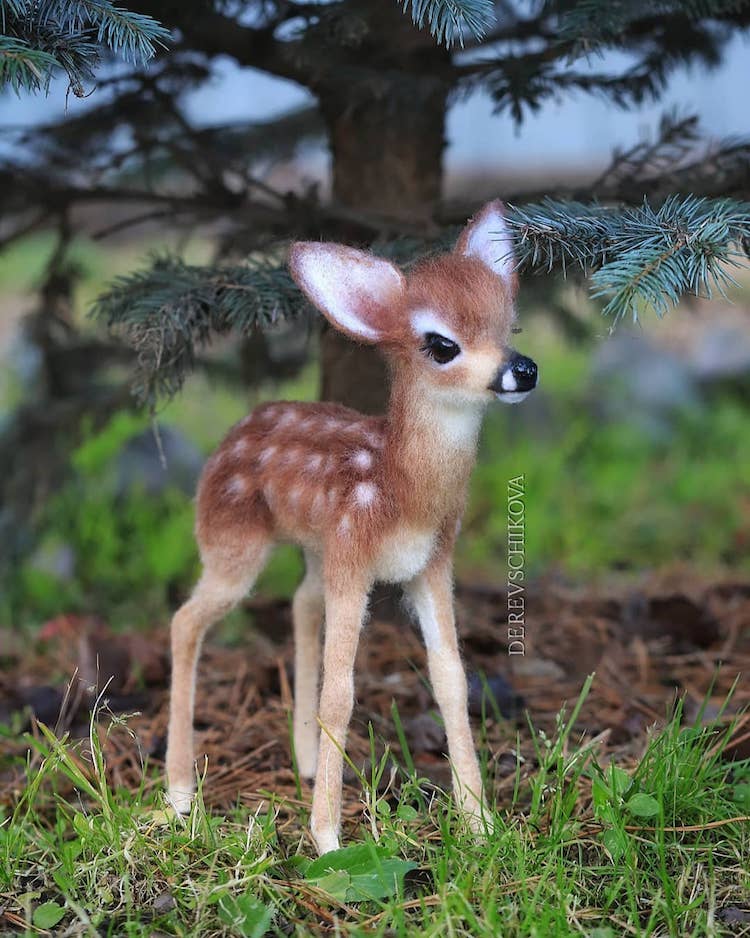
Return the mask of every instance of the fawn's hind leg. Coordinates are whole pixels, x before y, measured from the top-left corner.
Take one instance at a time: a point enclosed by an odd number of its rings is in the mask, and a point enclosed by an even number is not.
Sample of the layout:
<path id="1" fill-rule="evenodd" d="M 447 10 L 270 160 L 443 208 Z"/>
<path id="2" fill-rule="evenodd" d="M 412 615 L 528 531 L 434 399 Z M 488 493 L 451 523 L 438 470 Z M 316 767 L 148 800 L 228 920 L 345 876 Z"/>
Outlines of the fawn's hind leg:
<path id="1" fill-rule="evenodd" d="M 170 709 L 166 763 L 169 801 L 178 813 L 188 813 L 196 785 L 194 759 L 193 728 L 196 670 L 202 639 L 207 629 L 225 615 L 247 594 L 265 564 L 270 546 L 268 539 L 257 537 L 253 542 L 244 544 L 234 552 L 226 548 L 205 550 L 203 555 L 204 569 L 191 597 L 175 614 L 171 626 L 172 671 Z"/>
<path id="2" fill-rule="evenodd" d="M 319 730 L 317 721 L 319 672 L 320 668 L 320 634 L 324 613 L 324 591 L 322 575 L 322 562 L 317 555 L 305 552 L 306 574 L 294 596 L 292 608 L 295 650 L 294 691 L 294 720 L 293 724 L 295 757 L 300 775 L 312 779 L 315 775 L 318 751 Z"/>

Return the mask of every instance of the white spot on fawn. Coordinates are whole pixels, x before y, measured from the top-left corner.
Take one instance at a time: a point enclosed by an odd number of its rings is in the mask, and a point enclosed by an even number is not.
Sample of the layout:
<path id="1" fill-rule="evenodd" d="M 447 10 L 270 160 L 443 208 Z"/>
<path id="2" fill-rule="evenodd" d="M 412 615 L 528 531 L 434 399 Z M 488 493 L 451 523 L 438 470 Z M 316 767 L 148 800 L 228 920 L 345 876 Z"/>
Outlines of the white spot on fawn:
<path id="1" fill-rule="evenodd" d="M 356 504 L 360 507 L 369 507 L 375 500 L 378 493 L 377 487 L 372 482 L 361 482 L 356 485 L 354 489 L 354 497 Z"/>
<path id="2" fill-rule="evenodd" d="M 317 453 L 308 457 L 306 464 L 307 471 L 314 472 L 319 470 L 323 462 L 323 454 Z"/>
<path id="3" fill-rule="evenodd" d="M 339 523 L 339 531 L 341 534 L 345 534 L 349 532 L 350 528 L 350 519 L 348 514 L 344 514 Z"/>
<path id="4" fill-rule="evenodd" d="M 296 507 L 299 503 L 302 494 L 302 490 L 301 486 L 295 486 L 290 492 L 288 497 L 289 505 L 292 507 Z"/>
<path id="5" fill-rule="evenodd" d="M 239 475 L 235 475 L 228 481 L 226 488 L 227 494 L 235 498 L 243 495 L 247 489 L 247 482 L 245 478 Z"/>
<path id="6" fill-rule="evenodd" d="M 276 428 L 282 428 L 286 427 L 296 422 L 297 416 L 295 412 L 291 407 L 282 411 L 276 422 Z"/>
<path id="7" fill-rule="evenodd" d="M 260 455 L 258 460 L 261 465 L 266 465 L 274 456 L 277 450 L 277 446 L 271 445 L 263 450 Z"/>
<path id="8" fill-rule="evenodd" d="M 240 438 L 233 444 L 232 451 L 236 457 L 242 457 L 248 452 L 250 445 L 247 439 L 243 438 Z"/>
<path id="9" fill-rule="evenodd" d="M 367 430 L 364 434 L 365 438 L 371 447 L 376 448 L 382 447 L 383 443 L 383 438 L 381 434 L 373 430 Z"/>
<path id="10" fill-rule="evenodd" d="M 325 508 L 325 495 L 320 489 L 316 494 L 312 503 L 310 511 L 310 515 L 313 519 L 321 515 Z"/>
<path id="11" fill-rule="evenodd" d="M 364 471 L 369 470 L 372 465 L 372 455 L 368 450 L 360 449 L 353 455 L 352 460 L 353 465 L 358 469 Z"/>

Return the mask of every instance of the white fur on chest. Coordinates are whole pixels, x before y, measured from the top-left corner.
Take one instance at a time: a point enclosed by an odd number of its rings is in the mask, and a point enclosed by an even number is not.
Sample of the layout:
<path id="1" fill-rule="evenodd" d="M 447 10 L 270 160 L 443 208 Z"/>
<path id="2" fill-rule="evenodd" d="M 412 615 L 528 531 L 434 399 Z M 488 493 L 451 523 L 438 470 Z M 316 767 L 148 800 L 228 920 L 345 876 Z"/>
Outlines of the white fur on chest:
<path id="1" fill-rule="evenodd" d="M 373 572 L 375 580 L 398 583 L 410 580 L 424 569 L 432 554 L 435 542 L 435 532 L 411 528 L 399 528 L 384 539 L 374 562 Z"/>

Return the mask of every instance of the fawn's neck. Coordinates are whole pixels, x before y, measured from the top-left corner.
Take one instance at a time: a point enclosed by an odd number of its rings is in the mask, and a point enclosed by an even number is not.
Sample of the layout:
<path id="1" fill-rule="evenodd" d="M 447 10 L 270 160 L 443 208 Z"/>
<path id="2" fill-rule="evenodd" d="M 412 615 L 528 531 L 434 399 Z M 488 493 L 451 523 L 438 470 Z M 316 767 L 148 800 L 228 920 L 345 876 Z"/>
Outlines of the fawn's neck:
<path id="1" fill-rule="evenodd" d="M 437 520 L 462 509 L 469 477 L 476 459 L 476 450 L 484 407 L 477 403 L 457 403 L 438 396 L 433 390 L 422 388 L 395 376 L 387 419 L 386 450 L 395 485 L 403 492 L 405 510 L 418 518 Z"/>

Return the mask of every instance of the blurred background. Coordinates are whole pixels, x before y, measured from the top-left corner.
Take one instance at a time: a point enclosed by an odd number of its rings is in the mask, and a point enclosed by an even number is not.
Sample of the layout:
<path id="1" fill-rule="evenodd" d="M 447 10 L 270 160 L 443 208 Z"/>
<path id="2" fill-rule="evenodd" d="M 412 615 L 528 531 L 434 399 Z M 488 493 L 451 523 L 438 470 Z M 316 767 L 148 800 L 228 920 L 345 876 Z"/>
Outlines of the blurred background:
<path id="1" fill-rule="evenodd" d="M 615 151 L 667 141 L 684 155 L 717 149 L 750 135 L 745 89 L 750 81 L 747 34 L 729 34 L 712 62 L 689 58 L 670 69 L 657 93 L 618 107 L 604 96 L 556 90 L 517 114 L 480 83 L 446 96 L 437 167 L 421 169 L 433 190 L 402 202 L 398 187 L 378 198 L 379 177 L 357 179 L 355 147 L 335 130 L 347 118 L 365 139 L 373 126 L 387 140 L 400 133 L 402 116 L 382 108 L 393 89 L 330 114 L 329 92 L 259 69 L 194 37 L 206 25 L 180 26 L 175 51 L 142 68 L 107 59 L 81 95 L 66 74 L 53 79 L 45 96 L 7 88 L 0 99 L 4 215 L 0 278 L 0 423 L 3 476 L 0 515 L 4 570 L 0 611 L 4 625 L 24 633 L 63 613 L 95 614 L 115 627 L 163 628 L 199 572 L 192 536 L 194 487 L 204 460 L 234 422 L 263 399 L 335 397 L 376 411 L 385 398 L 382 378 L 367 401 L 358 398 L 359 363 L 320 335 L 320 323 L 308 312 L 291 320 L 269 314 L 262 330 L 227 321 L 204 328 L 199 316 L 171 396 L 143 386 L 143 374 L 157 370 L 131 332 L 107 331 L 106 318 L 120 325 L 115 304 L 140 308 L 149 289 L 166 291 L 151 310 L 173 309 L 169 288 L 185 281 L 177 303 L 179 318 L 189 316 L 190 271 L 251 257 L 283 259 L 281 211 L 289 211 L 289 232 L 363 243 L 399 237 L 404 261 L 434 244 L 437 216 L 445 239 L 485 198 L 586 191 L 606 174 Z M 506 577 L 507 482 L 525 476 L 528 575 L 582 584 L 683 567 L 706 576 L 729 570 L 745 576 L 750 568 L 750 277 L 744 269 L 724 296 L 685 299 L 663 319 L 644 308 L 638 321 L 612 322 L 581 278 L 534 272 L 522 278 L 518 347 L 540 365 L 540 389 L 519 408 L 494 408 L 488 414 L 457 557 L 459 580 L 501 587 Z M 301 573 L 297 552 L 281 548 L 264 574 L 257 593 L 269 599 L 290 597 Z M 596 75 L 630 68 L 633 51 L 609 48 L 580 62 L 580 71 Z M 392 4 L 411 41 L 443 61 L 448 53 Z M 470 42 L 452 60 L 470 70 L 488 50 Z M 244 610 L 223 627 L 228 640 L 251 613 Z M 394 177 L 410 158 L 398 153 L 387 172 Z M 152 10 L 170 29 L 169 8 Z"/>

